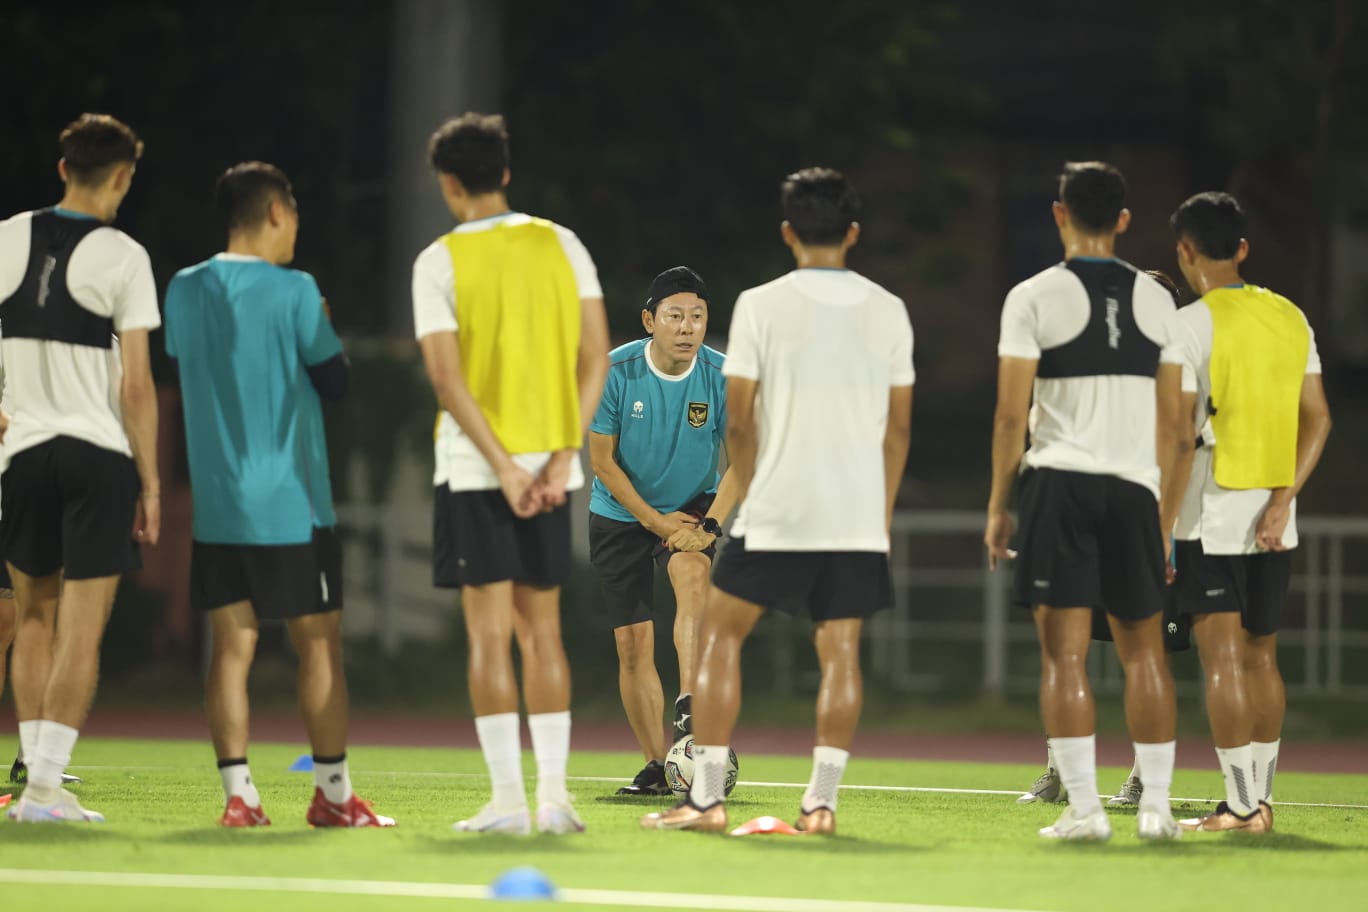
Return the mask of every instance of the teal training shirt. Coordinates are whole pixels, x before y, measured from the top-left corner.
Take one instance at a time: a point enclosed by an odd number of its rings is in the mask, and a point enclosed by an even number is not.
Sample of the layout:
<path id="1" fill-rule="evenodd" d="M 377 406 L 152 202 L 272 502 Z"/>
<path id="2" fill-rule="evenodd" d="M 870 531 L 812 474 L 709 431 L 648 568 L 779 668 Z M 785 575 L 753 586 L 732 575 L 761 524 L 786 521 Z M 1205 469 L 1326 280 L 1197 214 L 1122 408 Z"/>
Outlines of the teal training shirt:
<path id="1" fill-rule="evenodd" d="M 223 254 L 177 273 L 167 289 L 164 312 L 166 350 L 178 364 L 194 506 L 193 537 L 204 543 L 259 545 L 300 544 L 311 540 L 314 528 L 335 525 L 321 405 L 306 370 L 341 353 L 341 344 L 330 323 L 315 281 L 308 273 L 276 266 L 257 258 Z"/>
<path id="2" fill-rule="evenodd" d="M 726 416 L 726 383 L 722 371 L 724 356 L 712 348 L 701 346 L 689 371 L 676 378 L 662 373 L 649 362 L 648 338 L 621 346 L 610 353 L 610 369 L 601 400 L 590 427 L 590 432 L 618 437 L 616 459 L 640 496 L 655 509 L 664 514 L 680 509 L 701 494 L 716 491 L 719 456 L 725 438 Z M 635 522 L 635 518 L 616 500 L 598 478 L 594 478 L 589 511 L 616 521 Z"/>

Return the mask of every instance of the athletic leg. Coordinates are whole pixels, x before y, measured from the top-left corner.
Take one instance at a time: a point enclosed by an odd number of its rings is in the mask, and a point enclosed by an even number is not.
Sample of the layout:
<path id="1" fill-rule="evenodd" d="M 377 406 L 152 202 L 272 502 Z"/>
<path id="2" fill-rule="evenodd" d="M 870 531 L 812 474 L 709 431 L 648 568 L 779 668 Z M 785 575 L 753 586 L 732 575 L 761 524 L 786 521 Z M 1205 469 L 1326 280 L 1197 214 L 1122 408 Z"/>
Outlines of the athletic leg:
<path id="1" fill-rule="evenodd" d="M 619 684 L 622 701 L 631 727 L 646 761 L 663 761 L 668 748 L 662 725 L 664 699 L 662 685 L 654 661 L 654 621 L 647 621 L 616 628 L 614 634 L 619 661 Z"/>
<path id="2" fill-rule="evenodd" d="M 1086 671 L 1086 658 L 1091 639 L 1091 609 L 1085 607 L 1059 608 L 1037 605 L 1033 612 L 1041 647 L 1040 703 L 1044 725 L 1070 805 L 1057 823 L 1040 831 L 1046 838 L 1107 838 L 1111 835 L 1097 795 L 1095 742 L 1095 707 Z"/>
<path id="3" fill-rule="evenodd" d="M 1286 708 L 1286 694 L 1284 681 L 1277 663 L 1276 634 L 1257 636 L 1246 633 L 1243 657 L 1245 682 L 1252 724 L 1252 748 L 1255 765 L 1256 790 L 1260 799 L 1271 805 L 1280 741 L 1280 735 Z"/>
<path id="4" fill-rule="evenodd" d="M 863 693 L 859 649 L 863 618 L 843 618 L 821 621 L 815 625 L 814 638 L 821 674 L 816 710 L 816 740 L 811 778 L 801 801 L 797 828 L 802 831 L 833 834 L 835 830 L 834 815 L 837 808 L 838 791 L 861 710 Z"/>
<path id="5" fill-rule="evenodd" d="M 712 561 L 700 552 L 681 552 L 673 555 L 668 564 L 668 571 L 676 599 L 676 617 L 673 634 L 679 667 L 679 695 L 686 695 L 694 693 L 700 621 L 707 598 Z"/>
<path id="6" fill-rule="evenodd" d="M 1135 751 L 1135 768 L 1142 784 L 1137 822 L 1141 838 L 1168 839 L 1178 836 L 1177 825 L 1172 816 L 1169 799 L 1175 756 L 1176 699 L 1163 641 L 1162 615 L 1156 615 L 1142 620 L 1124 620 L 1113 616 L 1109 617 L 1111 632 L 1125 675 L 1125 712 Z"/>
<path id="7" fill-rule="evenodd" d="M 1252 748 L 1253 722 L 1246 686 L 1244 667 L 1245 635 L 1239 613 L 1226 611 L 1197 615 L 1193 628 L 1205 677 L 1206 699 L 1209 720 L 1226 787 L 1226 804 L 1235 815 L 1246 818 L 1257 811 L 1260 798 L 1254 792 L 1254 774 Z"/>

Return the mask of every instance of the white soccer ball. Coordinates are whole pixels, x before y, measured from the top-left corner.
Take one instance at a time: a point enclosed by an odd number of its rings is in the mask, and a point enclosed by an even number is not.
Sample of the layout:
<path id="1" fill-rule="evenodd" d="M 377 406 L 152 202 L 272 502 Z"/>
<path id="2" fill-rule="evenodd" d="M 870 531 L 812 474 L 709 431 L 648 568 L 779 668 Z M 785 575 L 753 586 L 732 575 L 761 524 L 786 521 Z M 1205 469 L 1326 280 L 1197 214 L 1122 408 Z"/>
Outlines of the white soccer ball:
<path id="1" fill-rule="evenodd" d="M 686 794 L 690 790 L 695 771 L 694 740 L 693 735 L 686 735 L 675 743 L 668 752 L 664 766 L 665 776 L 669 786 L 675 793 Z M 739 767 L 737 756 L 734 750 L 729 749 L 728 761 L 724 791 L 729 796 L 737 782 Z"/>

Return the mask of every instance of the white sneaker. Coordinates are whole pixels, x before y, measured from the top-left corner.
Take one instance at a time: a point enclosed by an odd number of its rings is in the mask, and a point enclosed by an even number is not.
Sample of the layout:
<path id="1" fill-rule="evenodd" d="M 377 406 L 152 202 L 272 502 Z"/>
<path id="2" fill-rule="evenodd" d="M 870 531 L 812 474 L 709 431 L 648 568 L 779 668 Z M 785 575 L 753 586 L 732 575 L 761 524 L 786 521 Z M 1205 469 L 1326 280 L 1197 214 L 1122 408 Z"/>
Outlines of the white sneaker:
<path id="1" fill-rule="evenodd" d="M 531 821 L 527 806 L 513 809 L 498 809 L 489 803 L 473 817 L 453 824 L 452 830 L 462 832 L 499 833 L 517 835 L 531 835 Z"/>
<path id="2" fill-rule="evenodd" d="M 7 811 L 8 818 L 19 822 L 40 823 L 86 822 L 101 823 L 105 821 L 104 814 L 81 807 L 76 796 L 65 789 L 60 789 L 53 803 L 42 805 L 33 800 L 27 792 Z"/>
<path id="3" fill-rule="evenodd" d="M 1151 809 L 1141 808 L 1137 816 L 1137 833 L 1139 838 L 1150 840 L 1169 840 L 1181 838 L 1181 829 L 1168 808 L 1158 809 Z"/>
<path id="4" fill-rule="evenodd" d="M 1115 795 L 1107 800 L 1107 805 L 1112 807 L 1135 806 L 1139 805 L 1143 792 L 1143 786 L 1138 776 L 1129 776 Z"/>
<path id="5" fill-rule="evenodd" d="M 1051 839 L 1084 839 L 1104 841 L 1110 838 L 1112 834 L 1111 828 L 1105 812 L 1100 808 L 1085 816 L 1077 816 L 1073 806 L 1069 806 L 1053 825 L 1038 830 L 1040 837 Z"/>
<path id="6" fill-rule="evenodd" d="M 1050 767 L 1038 777 L 1028 792 L 1021 795 L 1017 800 L 1018 804 L 1041 803 L 1059 803 L 1067 800 L 1067 792 L 1063 787 L 1061 777 L 1056 769 Z"/>
<path id="7" fill-rule="evenodd" d="M 567 802 L 543 802 L 538 809 L 536 823 L 539 832 L 548 834 L 561 835 L 584 832 L 586 828 L 571 804 Z"/>

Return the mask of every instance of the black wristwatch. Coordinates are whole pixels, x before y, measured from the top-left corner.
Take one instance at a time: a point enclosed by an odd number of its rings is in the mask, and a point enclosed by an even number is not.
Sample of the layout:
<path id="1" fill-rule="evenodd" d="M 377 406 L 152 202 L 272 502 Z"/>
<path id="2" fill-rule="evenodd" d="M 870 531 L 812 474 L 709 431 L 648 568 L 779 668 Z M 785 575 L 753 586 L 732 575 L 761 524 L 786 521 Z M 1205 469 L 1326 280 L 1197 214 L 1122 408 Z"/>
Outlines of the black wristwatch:
<path id="1" fill-rule="evenodd" d="M 722 528 L 718 520 L 712 517 L 705 517 L 700 523 L 699 529 L 704 532 L 712 535 L 716 538 L 722 537 Z"/>

